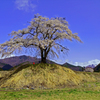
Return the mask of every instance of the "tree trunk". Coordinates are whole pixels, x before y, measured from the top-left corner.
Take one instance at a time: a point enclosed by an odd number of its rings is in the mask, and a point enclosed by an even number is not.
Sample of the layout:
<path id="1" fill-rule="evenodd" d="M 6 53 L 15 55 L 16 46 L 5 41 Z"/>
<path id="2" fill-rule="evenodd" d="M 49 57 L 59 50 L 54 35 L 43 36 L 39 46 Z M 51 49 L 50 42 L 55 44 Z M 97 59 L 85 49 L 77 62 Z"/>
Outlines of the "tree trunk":
<path id="1" fill-rule="evenodd" d="M 46 57 L 43 57 L 41 60 L 42 63 L 46 63 Z"/>
<path id="2" fill-rule="evenodd" d="M 42 63 L 46 63 L 46 50 L 41 50 L 41 61 Z"/>

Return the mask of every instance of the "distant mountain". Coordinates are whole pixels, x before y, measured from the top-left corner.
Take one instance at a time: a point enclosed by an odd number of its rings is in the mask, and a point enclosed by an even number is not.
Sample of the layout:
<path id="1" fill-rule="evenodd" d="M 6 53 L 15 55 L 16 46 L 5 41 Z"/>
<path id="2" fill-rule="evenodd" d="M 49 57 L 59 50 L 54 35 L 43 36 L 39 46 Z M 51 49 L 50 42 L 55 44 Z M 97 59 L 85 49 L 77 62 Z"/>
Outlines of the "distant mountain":
<path id="1" fill-rule="evenodd" d="M 62 66 L 69 68 L 76 71 L 83 71 L 83 67 L 79 66 L 75 66 L 68 63 L 64 63 Z"/>
<path id="2" fill-rule="evenodd" d="M 35 61 L 35 57 L 32 57 L 23 55 L 21 56 L 17 56 L 3 59 L 0 59 L 0 63 L 3 63 L 8 64 L 12 66 L 15 66 L 19 64 L 27 61 L 34 62 Z"/>
<path id="3" fill-rule="evenodd" d="M 5 65 L 1 68 L 4 70 L 8 70 L 12 68 L 14 66 L 12 66 L 8 64 Z"/>
<path id="4" fill-rule="evenodd" d="M 93 64 L 91 65 L 85 66 L 88 67 L 95 68 L 95 65 Z"/>
<path id="5" fill-rule="evenodd" d="M 2 66 L 0 66 L 1 68 L 6 64 L 8 64 L 12 66 L 15 66 L 22 63 L 27 61 L 32 62 L 33 62 L 37 63 L 40 59 L 37 58 L 24 55 L 20 56 L 17 56 L 3 59 L 0 59 L 0 65 L 2 62 Z M 36 60 L 37 60 L 37 61 L 36 62 Z"/>
<path id="6" fill-rule="evenodd" d="M 9 69 L 9 71 L 13 70 L 21 66 L 22 65 L 29 64 L 33 64 L 31 62 L 27 61 L 26 62 L 19 64 L 18 65 L 13 67 Z"/>
<path id="7" fill-rule="evenodd" d="M 3 59 L 0 59 L 0 66 L 1 64 L 0 68 L 1 68 L 7 64 L 11 65 L 13 67 L 25 62 L 29 61 L 31 63 L 35 62 L 36 63 L 40 63 L 38 62 L 42 59 L 40 58 L 32 57 L 24 55 L 20 56 L 17 56 Z M 58 64 L 52 61 L 48 60 L 47 59 L 47 63 L 54 64 L 52 63 L 56 64 Z M 59 63 L 59 65 L 60 65 L 60 64 Z"/>
<path id="8" fill-rule="evenodd" d="M 4 66 L 7 67 L 8 66 L 8 69 L 10 69 L 10 68 L 13 69 L 12 67 L 18 66 L 19 65 L 26 62 L 30 62 L 31 63 L 35 62 L 35 63 L 39 63 L 39 61 L 41 61 L 41 58 L 31 57 L 30 56 L 22 55 L 22 56 L 15 56 L 15 57 L 5 58 L 5 59 L 0 59 L 0 63 L 1 65 L 0 68 L 3 68 Z M 63 66 L 64 67 L 66 67 L 76 71 L 82 71 L 83 70 L 83 67 L 80 66 L 75 66 L 68 63 L 64 63 L 64 64 L 58 64 L 59 65 Z M 47 63 L 50 63 L 50 64 L 57 64 L 56 62 L 54 62 L 47 59 Z M 7 64 L 8 64 L 8 65 Z M 6 65 L 6 66 L 5 66 Z"/>
<path id="9" fill-rule="evenodd" d="M 100 62 L 94 69 L 95 72 L 100 72 Z"/>
<path id="10" fill-rule="evenodd" d="M 7 64 L 5 63 L 1 63 L 0 61 L 0 68 L 1 68 L 5 65 Z"/>

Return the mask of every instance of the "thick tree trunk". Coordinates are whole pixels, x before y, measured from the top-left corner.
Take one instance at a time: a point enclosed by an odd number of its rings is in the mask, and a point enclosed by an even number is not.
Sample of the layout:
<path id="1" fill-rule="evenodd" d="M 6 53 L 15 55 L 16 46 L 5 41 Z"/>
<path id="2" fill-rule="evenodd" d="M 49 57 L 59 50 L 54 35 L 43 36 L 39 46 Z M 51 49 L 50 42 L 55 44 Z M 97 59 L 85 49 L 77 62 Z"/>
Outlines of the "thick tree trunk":
<path id="1" fill-rule="evenodd" d="M 46 63 L 46 50 L 41 50 L 41 63 Z"/>
<path id="2" fill-rule="evenodd" d="M 43 57 L 41 60 L 42 63 L 46 63 L 46 57 Z"/>

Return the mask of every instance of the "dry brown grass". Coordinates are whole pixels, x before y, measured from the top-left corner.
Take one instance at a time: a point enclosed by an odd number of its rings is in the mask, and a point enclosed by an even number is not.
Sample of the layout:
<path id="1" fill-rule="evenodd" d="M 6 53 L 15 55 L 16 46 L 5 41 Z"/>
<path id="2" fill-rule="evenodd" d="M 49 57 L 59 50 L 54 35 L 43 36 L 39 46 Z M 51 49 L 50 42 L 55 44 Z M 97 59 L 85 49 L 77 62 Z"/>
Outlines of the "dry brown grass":
<path id="1" fill-rule="evenodd" d="M 62 88 L 70 86 L 73 87 L 71 86 L 76 86 L 80 84 L 85 81 L 85 82 L 89 82 L 92 81 L 90 82 L 94 81 L 93 82 L 97 81 L 97 80 L 96 76 L 90 73 L 84 72 L 75 72 L 68 68 L 60 66 L 61 65 L 53 64 L 46 64 L 40 63 L 38 64 L 34 64 L 36 65 L 29 64 L 21 65 L 21 66 L 17 68 L 12 71 L 9 71 L 8 74 L 5 75 L 0 81 L 0 88 L 5 87 L 12 88 L 16 88 L 14 89 L 20 88 L 26 85 L 30 87 L 34 87 L 35 89 L 50 88 L 48 89 L 52 88 L 50 89 L 58 88 Z"/>

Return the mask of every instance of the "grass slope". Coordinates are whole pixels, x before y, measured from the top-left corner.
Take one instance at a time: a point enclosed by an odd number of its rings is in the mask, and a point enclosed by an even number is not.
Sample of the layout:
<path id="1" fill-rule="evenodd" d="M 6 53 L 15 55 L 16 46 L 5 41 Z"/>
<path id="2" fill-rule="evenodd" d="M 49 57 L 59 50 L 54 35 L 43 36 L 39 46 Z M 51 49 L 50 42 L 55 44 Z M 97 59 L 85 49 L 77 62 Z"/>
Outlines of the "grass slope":
<path id="1" fill-rule="evenodd" d="M 94 72 L 93 73 L 89 72 L 72 71 L 71 69 L 60 66 L 56 64 L 45 64 L 39 63 L 41 64 L 34 64 L 36 65 L 28 64 L 23 64 L 18 67 L 17 67 L 11 71 L 3 71 L 7 74 L 2 76 L 4 77 L 0 80 L 0 99 L 3 100 L 39 100 L 37 99 L 42 100 L 99 100 L 100 98 L 100 73 Z M 28 90 L 24 89 L 20 90 L 14 90 L 10 87 L 17 89 L 15 88 L 19 88 L 25 86 L 25 85 L 29 85 L 30 88 L 32 85 L 36 87 L 34 88 L 38 88 L 38 89 L 33 90 L 29 89 Z M 47 87 L 50 88 L 46 90 L 41 88 L 41 89 L 37 87 L 39 87 L 39 86 L 43 87 Z M 11 89 L 4 88 L 1 87 L 7 87 Z M 1 70 L 0 73 L 2 72 Z"/>
<path id="2" fill-rule="evenodd" d="M 46 64 L 40 63 L 38 64 L 34 64 L 36 65 L 30 64 L 22 64 L 18 67 L 17 67 L 11 71 L 7 71 L 9 72 L 3 76 L 1 77 L 3 77 L 0 81 L 0 85 L 1 89 L 2 87 L 18 89 L 24 88 L 26 87 L 38 89 L 48 89 L 53 88 L 51 89 L 58 88 L 64 88 L 70 86 L 76 86 L 80 84 L 84 81 L 84 82 L 93 81 L 93 82 L 96 81 L 95 76 L 92 76 L 91 73 L 89 74 L 85 72 L 76 72 L 76 73 L 72 70 L 68 68 L 66 68 L 56 64 Z"/>
<path id="3" fill-rule="evenodd" d="M 36 65 L 30 64 L 28 64 L 22 65 L 14 70 L 10 71 L 5 77 L 0 80 L 0 87 L 17 88 L 21 88 L 25 86 L 26 85 L 30 87 L 32 87 L 36 88 L 36 89 L 40 87 L 41 88 L 51 88 L 64 87 L 68 85 L 77 85 L 81 82 L 81 78 L 76 74 L 75 73 L 75 72 L 68 68 L 66 68 L 56 64 L 45 64 L 42 63 L 38 64 L 34 64 Z"/>

